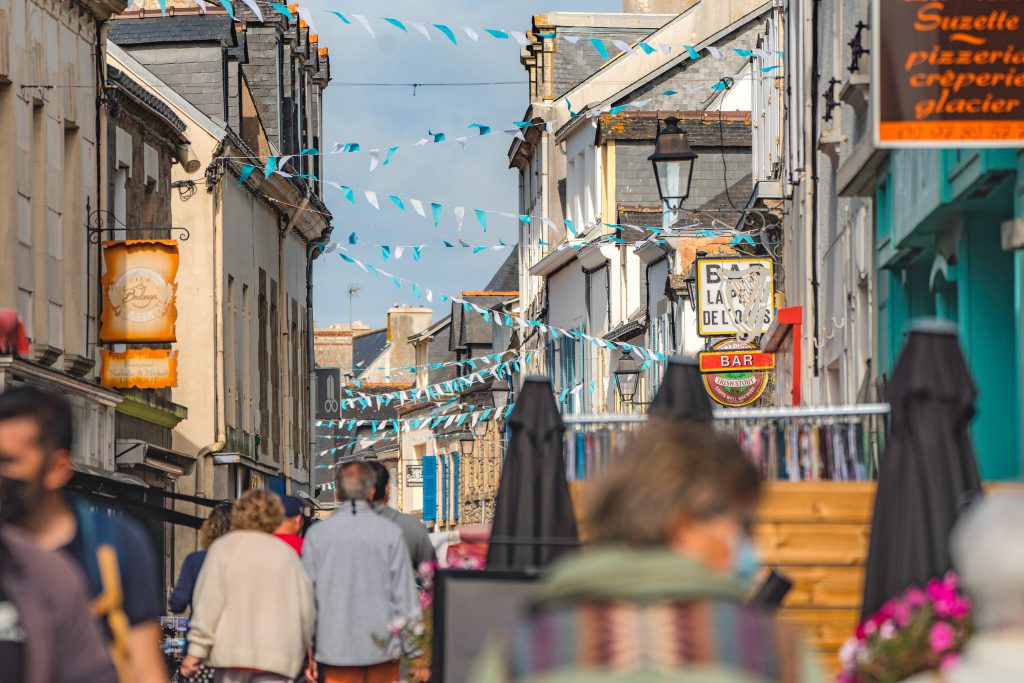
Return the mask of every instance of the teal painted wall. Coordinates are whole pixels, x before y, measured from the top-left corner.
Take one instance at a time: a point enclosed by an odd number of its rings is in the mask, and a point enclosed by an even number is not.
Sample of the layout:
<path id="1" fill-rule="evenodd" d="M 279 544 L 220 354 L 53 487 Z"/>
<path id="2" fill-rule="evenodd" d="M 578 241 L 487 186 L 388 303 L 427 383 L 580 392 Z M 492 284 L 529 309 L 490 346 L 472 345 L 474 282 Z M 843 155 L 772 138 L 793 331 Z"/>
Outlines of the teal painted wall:
<path id="1" fill-rule="evenodd" d="M 917 317 L 940 317 L 957 322 L 964 350 L 979 390 L 978 411 L 972 430 L 983 478 L 991 480 L 1021 478 L 1021 433 L 1022 339 L 1024 335 L 1024 255 L 1001 251 L 1000 225 L 1015 213 L 1024 216 L 1024 153 L 1017 157 L 1006 150 L 932 151 L 893 151 L 888 170 L 876 185 L 876 244 L 878 248 L 877 298 L 879 369 L 889 374 L 903 346 L 908 325 Z M 950 265 L 945 276 L 930 277 L 935 254 L 935 234 L 955 220 L 963 225 L 955 265 Z M 1010 167 L 1021 182 L 1006 175 Z"/>
<path id="2" fill-rule="evenodd" d="M 1021 474 L 1019 451 L 1018 365 L 1019 359 L 1016 346 L 1015 281 L 1014 255 L 1002 251 L 1000 232 L 1002 218 L 967 214 L 959 252 L 959 269 L 958 294 L 961 304 L 958 308 L 958 320 L 962 344 L 979 392 L 973 432 L 980 469 L 985 480 L 1018 479 Z"/>

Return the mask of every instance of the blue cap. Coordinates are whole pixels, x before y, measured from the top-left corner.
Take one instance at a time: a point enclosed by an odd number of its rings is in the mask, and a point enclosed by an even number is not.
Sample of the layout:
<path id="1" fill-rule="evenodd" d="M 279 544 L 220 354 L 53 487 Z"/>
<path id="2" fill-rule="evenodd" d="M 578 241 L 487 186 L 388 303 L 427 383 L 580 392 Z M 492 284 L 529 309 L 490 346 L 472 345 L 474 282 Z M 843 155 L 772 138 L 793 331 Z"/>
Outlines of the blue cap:
<path id="1" fill-rule="evenodd" d="M 281 498 L 284 508 L 286 518 L 294 517 L 303 513 L 303 503 L 299 498 L 289 495 L 283 495 Z"/>

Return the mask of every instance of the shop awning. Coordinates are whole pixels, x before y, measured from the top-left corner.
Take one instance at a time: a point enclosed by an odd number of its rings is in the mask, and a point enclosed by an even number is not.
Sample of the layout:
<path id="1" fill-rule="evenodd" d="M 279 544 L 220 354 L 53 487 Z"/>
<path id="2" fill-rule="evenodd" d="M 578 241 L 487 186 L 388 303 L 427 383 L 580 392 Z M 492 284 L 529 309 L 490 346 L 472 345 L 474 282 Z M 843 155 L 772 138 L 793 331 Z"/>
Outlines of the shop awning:
<path id="1" fill-rule="evenodd" d="M 161 447 L 145 441 L 136 439 L 116 439 L 115 455 L 117 466 L 141 466 L 150 468 L 175 477 L 187 476 L 192 470 L 195 462 L 195 457 L 183 453 Z"/>
<path id="2" fill-rule="evenodd" d="M 125 511 L 140 517 L 149 518 L 198 529 L 204 519 L 163 507 L 155 503 L 177 494 L 169 494 L 161 489 L 147 486 L 139 478 L 121 473 L 112 473 L 93 466 L 76 463 L 74 467 L 75 473 L 68 486 L 69 491 L 103 503 L 114 509 Z M 209 503 L 216 504 L 216 500 Z"/>

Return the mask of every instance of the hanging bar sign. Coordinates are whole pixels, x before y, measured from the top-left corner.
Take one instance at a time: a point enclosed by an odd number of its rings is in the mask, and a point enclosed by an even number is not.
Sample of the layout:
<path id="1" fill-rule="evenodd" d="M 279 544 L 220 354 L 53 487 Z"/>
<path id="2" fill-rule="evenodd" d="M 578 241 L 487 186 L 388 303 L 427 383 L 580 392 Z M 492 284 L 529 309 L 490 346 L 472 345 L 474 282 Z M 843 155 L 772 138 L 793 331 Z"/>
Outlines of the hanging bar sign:
<path id="1" fill-rule="evenodd" d="M 700 369 L 701 373 L 713 373 L 733 371 L 766 371 L 775 369 L 775 361 L 774 354 L 748 350 L 739 351 L 721 351 L 703 352 L 699 354 Z"/>

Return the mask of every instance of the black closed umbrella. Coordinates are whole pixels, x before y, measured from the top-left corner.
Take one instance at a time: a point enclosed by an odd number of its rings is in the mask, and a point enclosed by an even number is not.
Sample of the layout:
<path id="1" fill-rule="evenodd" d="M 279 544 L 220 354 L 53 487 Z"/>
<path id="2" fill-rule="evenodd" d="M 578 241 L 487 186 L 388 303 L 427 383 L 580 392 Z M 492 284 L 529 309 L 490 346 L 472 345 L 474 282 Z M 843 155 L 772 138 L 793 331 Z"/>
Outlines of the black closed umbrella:
<path id="1" fill-rule="evenodd" d="M 892 408 L 892 428 L 880 466 L 866 571 L 862 617 L 871 616 L 884 602 L 912 586 L 920 586 L 950 570 L 949 535 L 962 509 L 981 492 L 981 482 L 968 427 L 975 413 L 976 389 L 957 338 L 957 329 L 948 323 L 928 320 L 914 323 L 887 386 L 886 397 Z"/>
<path id="2" fill-rule="evenodd" d="M 677 356 L 669 359 L 662 382 L 655 397 L 648 410 L 648 416 L 707 422 L 713 419 L 712 405 L 702 378 L 697 360 L 691 357 L 681 357 Z"/>
<path id="3" fill-rule="evenodd" d="M 488 550 L 487 565 L 489 569 L 527 569 L 544 567 L 561 554 L 578 546 L 578 532 L 565 474 L 563 447 L 564 427 L 549 379 L 541 377 L 527 377 L 515 407 L 509 418 L 510 441 L 501 474 Z"/>

